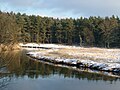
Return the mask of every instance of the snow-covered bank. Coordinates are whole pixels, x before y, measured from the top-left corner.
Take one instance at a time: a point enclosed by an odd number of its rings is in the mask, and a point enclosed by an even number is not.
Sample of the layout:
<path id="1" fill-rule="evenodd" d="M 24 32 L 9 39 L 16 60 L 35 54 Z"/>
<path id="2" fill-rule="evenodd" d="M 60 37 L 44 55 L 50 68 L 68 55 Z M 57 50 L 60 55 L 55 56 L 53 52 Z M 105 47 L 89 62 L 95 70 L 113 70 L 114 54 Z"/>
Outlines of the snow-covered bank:
<path id="1" fill-rule="evenodd" d="M 82 59 L 85 60 L 91 60 L 99 62 L 113 63 L 114 61 L 114 63 L 118 62 L 119 64 L 120 60 L 120 49 L 113 49 L 97 48 L 87 48 L 81 47 L 71 46 L 56 44 L 40 44 L 30 43 L 26 44 L 21 44 L 19 45 L 23 47 L 27 47 L 26 49 L 36 50 L 40 50 L 40 53 L 42 48 L 42 50 L 45 49 L 43 52 L 44 53 L 46 53 L 52 56 L 57 56 L 61 57 L 68 56 L 68 58 Z M 49 54 L 48 52 L 49 50 Z"/>
<path id="2" fill-rule="evenodd" d="M 72 46 L 59 45 L 55 44 L 28 44 L 24 45 L 20 45 L 23 47 L 30 47 L 30 48 L 32 47 L 37 49 L 39 49 L 33 52 L 31 52 L 31 51 L 27 53 L 30 57 L 40 60 L 52 63 L 59 64 L 64 64 L 70 66 L 74 66 L 78 68 L 81 67 L 85 68 L 89 68 L 95 70 L 110 72 L 114 72 L 118 74 L 120 73 L 120 49 L 113 49 L 97 48 L 88 48 Z"/>
<path id="3" fill-rule="evenodd" d="M 30 55 L 32 58 L 33 58 L 45 61 L 53 63 L 64 64 L 74 66 L 87 68 L 99 70 L 101 71 L 114 72 L 120 73 L 120 64 L 118 63 L 103 63 L 97 62 L 90 60 L 82 60 L 74 59 L 62 58 L 58 57 L 58 58 L 46 56 L 43 55 L 45 54 L 38 52 L 30 52 L 26 54 Z"/>
<path id="4" fill-rule="evenodd" d="M 74 46 L 70 46 L 58 44 L 41 44 L 33 43 L 29 43 L 25 44 L 21 43 L 19 45 L 22 47 L 35 48 L 43 48 L 48 49 L 61 48 L 70 48 Z"/>

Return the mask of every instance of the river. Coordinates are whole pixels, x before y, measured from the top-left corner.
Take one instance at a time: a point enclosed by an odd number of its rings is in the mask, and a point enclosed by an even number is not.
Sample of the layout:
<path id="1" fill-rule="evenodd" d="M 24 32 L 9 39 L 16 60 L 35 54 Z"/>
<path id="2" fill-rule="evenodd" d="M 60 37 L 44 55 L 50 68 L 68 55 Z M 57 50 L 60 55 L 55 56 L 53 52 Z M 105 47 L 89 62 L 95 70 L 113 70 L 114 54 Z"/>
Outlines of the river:
<path id="1" fill-rule="evenodd" d="M 30 58 L 31 57 L 26 56 L 26 50 L 22 50 L 18 51 L 14 51 L 4 52 L 0 53 L 0 90 L 120 90 L 120 79 L 115 77 L 112 77 L 105 75 L 94 73 L 92 73 L 80 71 L 75 70 L 70 68 L 57 66 L 47 63 L 38 61 Z"/>

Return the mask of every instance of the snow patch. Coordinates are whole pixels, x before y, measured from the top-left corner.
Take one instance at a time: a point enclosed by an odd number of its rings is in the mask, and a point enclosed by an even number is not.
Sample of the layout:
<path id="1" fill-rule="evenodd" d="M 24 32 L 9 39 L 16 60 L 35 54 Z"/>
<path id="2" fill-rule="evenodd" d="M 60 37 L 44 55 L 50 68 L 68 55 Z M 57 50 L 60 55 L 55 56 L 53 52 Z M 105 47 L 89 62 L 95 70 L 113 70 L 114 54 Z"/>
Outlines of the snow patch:
<path id="1" fill-rule="evenodd" d="M 82 67 L 87 67 L 88 68 L 100 70 L 104 71 L 119 72 L 120 72 L 120 64 L 116 63 L 103 63 L 97 62 L 90 60 L 82 60 L 72 59 L 64 58 L 56 57 L 58 58 L 48 56 L 44 56 L 44 54 L 39 52 L 30 52 L 26 54 L 30 55 L 32 57 L 39 59 L 45 59 L 47 61 L 48 60 L 59 63 L 60 62 L 62 62 L 66 64 L 74 65 L 78 66 L 78 65 Z"/>

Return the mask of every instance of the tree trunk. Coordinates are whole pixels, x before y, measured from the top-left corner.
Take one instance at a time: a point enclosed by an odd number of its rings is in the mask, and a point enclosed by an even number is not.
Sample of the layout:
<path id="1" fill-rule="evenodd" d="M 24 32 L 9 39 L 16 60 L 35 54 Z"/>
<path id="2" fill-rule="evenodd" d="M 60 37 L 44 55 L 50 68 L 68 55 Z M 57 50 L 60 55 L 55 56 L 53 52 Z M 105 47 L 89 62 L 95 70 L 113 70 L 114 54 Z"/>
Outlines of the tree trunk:
<path id="1" fill-rule="evenodd" d="M 107 42 L 107 48 L 110 48 L 110 44 L 111 43 Z"/>
<path id="2" fill-rule="evenodd" d="M 80 46 L 82 46 L 82 38 L 80 34 L 79 35 L 80 44 L 79 42 Z"/>

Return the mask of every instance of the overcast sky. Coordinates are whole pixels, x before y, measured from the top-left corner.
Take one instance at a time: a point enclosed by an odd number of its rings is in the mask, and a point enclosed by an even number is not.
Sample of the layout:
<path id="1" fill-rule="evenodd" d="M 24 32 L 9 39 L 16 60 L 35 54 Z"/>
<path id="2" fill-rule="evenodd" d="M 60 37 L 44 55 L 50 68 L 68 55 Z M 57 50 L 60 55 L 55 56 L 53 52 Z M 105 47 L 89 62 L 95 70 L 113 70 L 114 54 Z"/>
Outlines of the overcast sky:
<path id="1" fill-rule="evenodd" d="M 0 10 L 5 11 L 9 11 L 9 12 L 11 11 L 24 13 L 28 14 L 32 15 L 31 14 L 44 16 L 55 17 L 65 18 L 66 17 L 71 17 L 75 18 L 83 16 L 83 17 L 96 16 L 102 16 L 102 17 L 106 16 L 110 16 L 115 15 L 120 16 L 120 0 L 0 0 Z"/>

